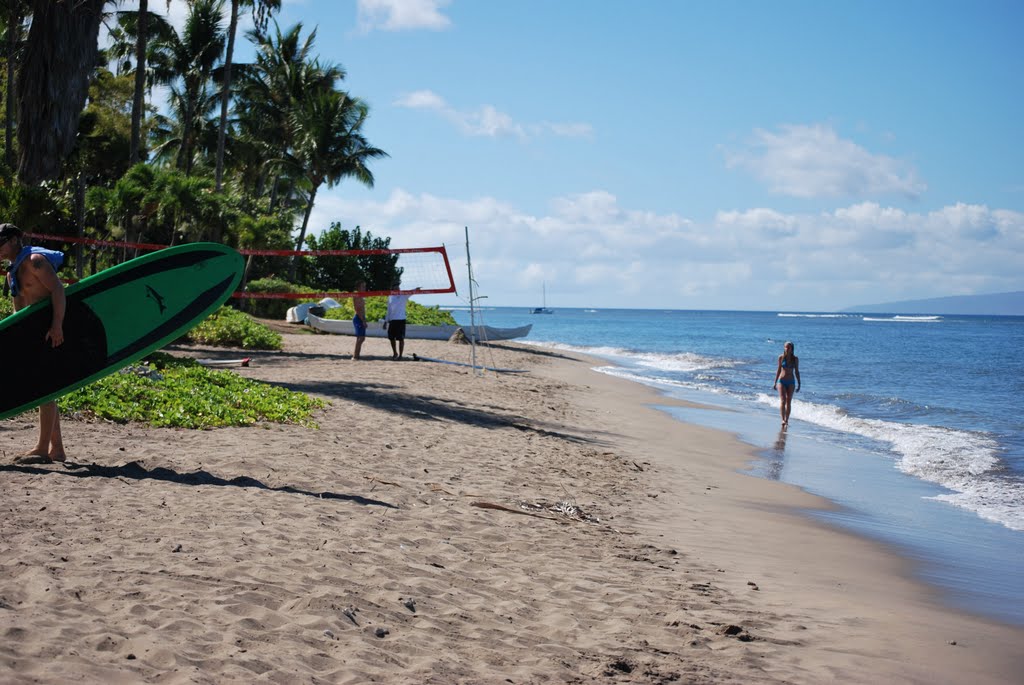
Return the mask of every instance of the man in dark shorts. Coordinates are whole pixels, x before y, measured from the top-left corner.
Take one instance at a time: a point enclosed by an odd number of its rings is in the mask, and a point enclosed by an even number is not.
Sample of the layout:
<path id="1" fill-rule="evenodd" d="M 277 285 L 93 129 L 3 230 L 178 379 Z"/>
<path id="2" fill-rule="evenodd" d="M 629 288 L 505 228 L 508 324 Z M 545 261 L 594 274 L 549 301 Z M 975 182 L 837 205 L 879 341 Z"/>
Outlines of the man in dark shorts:
<path id="1" fill-rule="evenodd" d="M 404 344 L 406 332 L 406 306 L 411 294 L 393 294 L 388 297 L 385 325 L 388 331 L 388 336 L 393 354 L 393 359 L 397 360 L 402 358 L 404 353 Z M 393 287 L 394 291 L 400 289 L 400 284 L 396 283 Z M 415 288 L 415 292 L 421 288 Z"/>

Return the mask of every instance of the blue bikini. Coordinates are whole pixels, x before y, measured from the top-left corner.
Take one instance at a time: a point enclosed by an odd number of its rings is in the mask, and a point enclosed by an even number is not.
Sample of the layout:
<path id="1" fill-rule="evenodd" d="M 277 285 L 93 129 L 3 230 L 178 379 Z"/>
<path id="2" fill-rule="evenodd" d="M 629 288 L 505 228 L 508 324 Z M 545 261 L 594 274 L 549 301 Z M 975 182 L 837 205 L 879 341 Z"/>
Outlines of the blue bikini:
<path id="1" fill-rule="evenodd" d="M 791 376 L 786 378 L 781 378 L 777 381 L 785 387 L 795 387 L 796 384 L 794 379 Z M 784 369 L 787 368 L 787 360 L 783 359 L 780 366 Z"/>

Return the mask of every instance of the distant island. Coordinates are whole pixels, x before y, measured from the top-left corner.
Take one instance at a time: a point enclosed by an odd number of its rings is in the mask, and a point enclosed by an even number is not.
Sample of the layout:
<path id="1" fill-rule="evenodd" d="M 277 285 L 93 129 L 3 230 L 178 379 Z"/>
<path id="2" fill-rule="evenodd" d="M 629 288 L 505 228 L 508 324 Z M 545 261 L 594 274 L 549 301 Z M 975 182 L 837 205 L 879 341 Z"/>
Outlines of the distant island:
<path id="1" fill-rule="evenodd" d="M 842 312 L 859 313 L 923 314 L 942 315 L 987 315 L 1024 316 L 1024 290 L 1006 293 L 966 296 L 954 296 L 866 305 L 859 305 L 841 310 Z"/>

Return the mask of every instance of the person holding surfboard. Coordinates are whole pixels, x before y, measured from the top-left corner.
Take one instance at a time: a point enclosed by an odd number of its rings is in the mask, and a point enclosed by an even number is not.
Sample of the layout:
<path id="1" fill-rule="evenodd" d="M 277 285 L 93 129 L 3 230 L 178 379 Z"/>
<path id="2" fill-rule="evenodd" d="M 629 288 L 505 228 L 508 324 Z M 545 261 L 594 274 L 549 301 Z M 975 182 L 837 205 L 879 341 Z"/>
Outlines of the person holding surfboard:
<path id="1" fill-rule="evenodd" d="M 64 287 L 56 272 L 63 261 L 64 253 L 24 244 L 22 231 L 12 223 L 0 224 L 0 259 L 10 261 L 7 283 L 13 299 L 14 311 L 20 310 L 42 300 L 50 298 L 52 315 L 49 327 L 39 344 L 57 348 L 64 344 L 63 328 L 66 306 Z M 39 439 L 35 448 L 16 459 L 15 463 L 32 463 L 63 462 L 66 458 L 61 431 L 59 412 L 55 400 L 39 406 Z"/>

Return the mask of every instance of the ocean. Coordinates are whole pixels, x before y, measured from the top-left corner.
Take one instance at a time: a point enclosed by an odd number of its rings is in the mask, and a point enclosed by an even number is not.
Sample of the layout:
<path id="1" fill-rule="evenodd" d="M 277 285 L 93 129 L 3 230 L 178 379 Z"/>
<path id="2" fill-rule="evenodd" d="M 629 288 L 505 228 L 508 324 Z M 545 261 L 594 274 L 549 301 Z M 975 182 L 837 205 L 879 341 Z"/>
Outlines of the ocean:
<path id="1" fill-rule="evenodd" d="M 937 588 L 949 606 L 1024 626 L 1024 423 L 1020 409 L 1024 395 L 1024 317 L 1007 317 L 606 309 L 556 309 L 553 314 L 531 314 L 529 309 L 494 307 L 476 311 L 477 323 L 505 327 L 534 324 L 524 343 L 585 353 L 604 361 L 596 370 L 657 388 L 667 396 L 720 408 L 721 412 L 662 406 L 676 419 L 729 431 L 756 448 L 761 457 L 748 467 L 752 475 L 788 482 L 837 503 L 836 510 L 806 514 L 882 542 L 912 560 L 919 578 Z M 777 357 L 785 341 L 792 341 L 800 361 L 802 388 L 795 396 L 789 429 L 781 431 L 777 395 L 772 389 Z M 469 311 L 454 311 L 458 323 L 469 324 Z"/>

